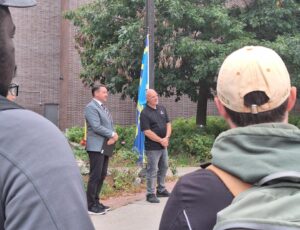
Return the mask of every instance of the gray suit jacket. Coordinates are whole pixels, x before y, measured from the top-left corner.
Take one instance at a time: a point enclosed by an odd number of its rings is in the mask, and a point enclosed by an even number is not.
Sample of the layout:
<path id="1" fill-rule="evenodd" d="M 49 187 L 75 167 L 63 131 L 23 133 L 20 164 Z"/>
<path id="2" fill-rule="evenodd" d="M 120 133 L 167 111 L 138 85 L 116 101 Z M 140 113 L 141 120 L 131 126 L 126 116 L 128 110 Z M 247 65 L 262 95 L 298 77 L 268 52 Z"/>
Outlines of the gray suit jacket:
<path id="1" fill-rule="evenodd" d="M 87 151 L 100 152 L 102 148 L 103 143 L 106 138 L 111 138 L 114 130 L 113 126 L 113 122 L 109 117 L 103 108 L 93 99 L 86 107 L 85 110 L 85 117 L 87 124 L 87 136 L 86 149 Z"/>

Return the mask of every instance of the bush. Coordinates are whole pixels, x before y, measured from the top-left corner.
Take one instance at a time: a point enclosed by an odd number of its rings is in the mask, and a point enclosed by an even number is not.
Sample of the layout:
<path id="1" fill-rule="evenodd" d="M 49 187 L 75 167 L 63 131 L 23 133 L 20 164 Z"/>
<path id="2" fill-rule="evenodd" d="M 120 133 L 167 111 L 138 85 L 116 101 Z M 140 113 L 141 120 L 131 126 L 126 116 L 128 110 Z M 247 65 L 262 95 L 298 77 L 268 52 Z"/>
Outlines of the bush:
<path id="1" fill-rule="evenodd" d="M 289 115 L 289 123 L 294 125 L 298 127 L 299 129 L 300 127 L 300 116 L 298 115 Z"/>
<path id="2" fill-rule="evenodd" d="M 220 117 L 212 117 L 207 118 L 207 126 L 203 128 L 198 127 L 196 124 L 195 118 L 185 119 L 182 118 L 176 119 L 172 122 L 172 136 L 170 140 L 169 152 L 171 156 L 178 158 L 178 156 L 187 156 L 191 155 L 196 157 L 197 161 L 204 162 L 211 158 L 210 151 L 214 141 L 215 137 L 219 135 L 222 132 L 228 129 L 228 127 L 224 119 Z"/>
<path id="3" fill-rule="evenodd" d="M 125 148 L 121 148 L 114 154 L 110 161 L 110 166 L 115 167 L 126 167 L 135 166 L 137 161 L 139 157 L 138 154 L 132 151 Z"/>
<path id="4" fill-rule="evenodd" d="M 112 169 L 111 171 L 111 175 L 113 179 L 113 187 L 117 190 L 128 191 L 133 187 L 135 186 L 134 183 L 136 179 L 138 176 L 138 168 L 129 168 L 122 170 Z"/>
<path id="5" fill-rule="evenodd" d="M 121 126 L 117 125 L 116 128 L 116 132 L 118 133 L 119 137 L 119 139 L 117 143 L 116 142 L 115 150 L 117 151 L 123 148 L 130 150 L 133 148 L 134 138 L 135 140 L 136 127 L 135 125 L 131 126 Z"/>
<path id="6" fill-rule="evenodd" d="M 75 126 L 76 127 L 73 127 L 69 129 L 67 129 L 66 133 L 66 137 L 67 137 L 69 141 L 73 142 L 80 143 L 81 139 L 82 140 L 84 136 L 84 128 Z"/>
<path id="7" fill-rule="evenodd" d="M 225 131 L 229 128 L 227 123 L 226 122 L 222 117 L 218 116 L 209 116 L 207 119 L 207 124 L 205 128 L 205 131 L 208 135 L 212 135 L 216 138 L 220 133 Z"/>
<path id="8" fill-rule="evenodd" d="M 170 140 L 170 144 L 168 149 L 171 157 L 178 160 L 181 162 L 189 162 L 189 159 L 185 160 L 183 157 L 189 158 L 189 156 L 193 156 L 192 162 L 195 159 L 200 162 L 208 160 L 210 157 L 210 152 L 214 139 L 222 132 L 228 129 L 228 126 L 223 118 L 215 116 L 209 116 L 207 119 L 207 126 L 203 128 L 197 127 L 195 118 L 185 119 L 179 118 L 172 121 L 172 136 Z M 135 137 L 136 127 L 135 125 L 129 126 L 122 126 L 116 125 L 116 131 L 119 136 L 119 140 L 116 144 L 115 150 L 115 154 L 111 161 L 111 164 L 117 166 L 130 166 L 134 165 L 138 159 L 138 154 L 132 152 Z M 66 135 L 70 141 L 79 143 L 83 137 L 84 133 L 84 129 L 79 127 L 75 127 L 68 129 Z M 299 117 L 292 116 L 291 119 L 298 127 L 300 125 L 300 121 Z M 84 154 L 82 150 L 81 154 Z"/>
<path id="9" fill-rule="evenodd" d="M 214 137 L 213 136 L 205 135 L 201 135 L 197 134 L 193 136 L 183 140 L 185 147 L 186 145 L 187 151 L 188 153 L 192 155 L 196 155 L 198 161 L 200 162 L 204 162 L 210 159 L 211 157 L 210 151 L 212 147 L 214 141 Z"/>
<path id="10" fill-rule="evenodd" d="M 84 148 L 80 146 L 81 147 L 74 147 L 73 150 L 74 154 L 76 158 L 76 159 L 80 159 L 84 161 L 88 161 L 89 159 L 88 154 Z"/>

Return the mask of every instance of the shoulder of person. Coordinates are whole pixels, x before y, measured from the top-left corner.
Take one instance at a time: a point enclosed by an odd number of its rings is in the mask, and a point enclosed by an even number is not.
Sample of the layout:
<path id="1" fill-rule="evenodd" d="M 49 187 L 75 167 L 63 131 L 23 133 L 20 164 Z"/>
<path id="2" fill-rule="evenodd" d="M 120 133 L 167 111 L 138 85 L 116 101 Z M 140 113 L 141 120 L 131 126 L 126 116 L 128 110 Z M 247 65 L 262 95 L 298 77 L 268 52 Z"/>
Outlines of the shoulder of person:
<path id="1" fill-rule="evenodd" d="M 86 108 L 92 107 L 96 106 L 95 105 L 93 100 L 89 102 L 86 106 Z"/>
<path id="2" fill-rule="evenodd" d="M 146 113 L 150 111 L 149 110 L 148 106 L 145 106 L 143 110 L 141 112 L 141 116 L 143 114 L 144 115 L 148 114 Z"/>
<path id="3" fill-rule="evenodd" d="M 214 187 L 215 185 L 220 183 L 223 184 L 217 176 L 212 172 L 208 170 L 199 168 L 200 169 L 182 176 L 178 182 L 178 186 L 180 187 L 180 191 L 183 193 L 191 193 L 193 189 L 197 194 L 202 194 L 199 191 L 203 190 L 201 189 L 207 190 L 210 186 Z"/>
<path id="4" fill-rule="evenodd" d="M 164 106 L 160 104 L 159 105 L 158 103 L 157 108 L 164 111 L 167 111 L 165 106 Z"/>

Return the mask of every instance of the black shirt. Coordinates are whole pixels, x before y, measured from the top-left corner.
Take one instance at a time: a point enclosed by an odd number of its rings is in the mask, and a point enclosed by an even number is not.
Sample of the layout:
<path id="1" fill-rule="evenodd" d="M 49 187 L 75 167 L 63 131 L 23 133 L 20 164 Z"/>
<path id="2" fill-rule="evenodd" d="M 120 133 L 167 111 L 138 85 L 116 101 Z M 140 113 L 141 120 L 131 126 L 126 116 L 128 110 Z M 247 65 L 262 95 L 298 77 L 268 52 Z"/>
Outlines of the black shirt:
<path id="1" fill-rule="evenodd" d="M 232 203 L 233 196 L 221 180 L 212 172 L 209 170 L 201 169 L 184 176 L 179 180 L 173 190 L 165 207 L 160 224 L 159 230 L 189 230 L 189 223 L 192 230 L 212 230 L 216 222 L 216 217 L 217 213 Z"/>
<path id="2" fill-rule="evenodd" d="M 170 122 L 165 107 L 158 105 L 157 104 L 156 109 L 154 109 L 147 105 L 143 110 L 141 113 L 140 118 L 141 129 L 142 131 L 149 130 L 153 131 L 155 134 L 162 138 L 166 137 L 167 128 L 166 130 L 167 126 L 166 124 Z M 146 135 L 145 137 L 145 149 L 148 150 L 160 150 L 164 148 L 160 143 L 152 141 Z"/>

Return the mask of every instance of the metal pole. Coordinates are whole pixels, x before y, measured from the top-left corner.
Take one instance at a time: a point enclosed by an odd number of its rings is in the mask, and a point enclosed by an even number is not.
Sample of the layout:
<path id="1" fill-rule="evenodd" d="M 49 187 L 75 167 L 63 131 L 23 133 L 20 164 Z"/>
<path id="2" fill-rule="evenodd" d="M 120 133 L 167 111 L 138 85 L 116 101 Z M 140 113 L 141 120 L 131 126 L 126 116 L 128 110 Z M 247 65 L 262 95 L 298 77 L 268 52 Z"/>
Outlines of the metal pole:
<path id="1" fill-rule="evenodd" d="M 146 0 L 146 22 L 147 32 L 149 35 L 149 88 L 154 89 L 154 77 L 155 79 L 154 72 L 154 25 L 155 21 L 154 8 L 155 8 L 154 4 L 154 0 Z"/>

